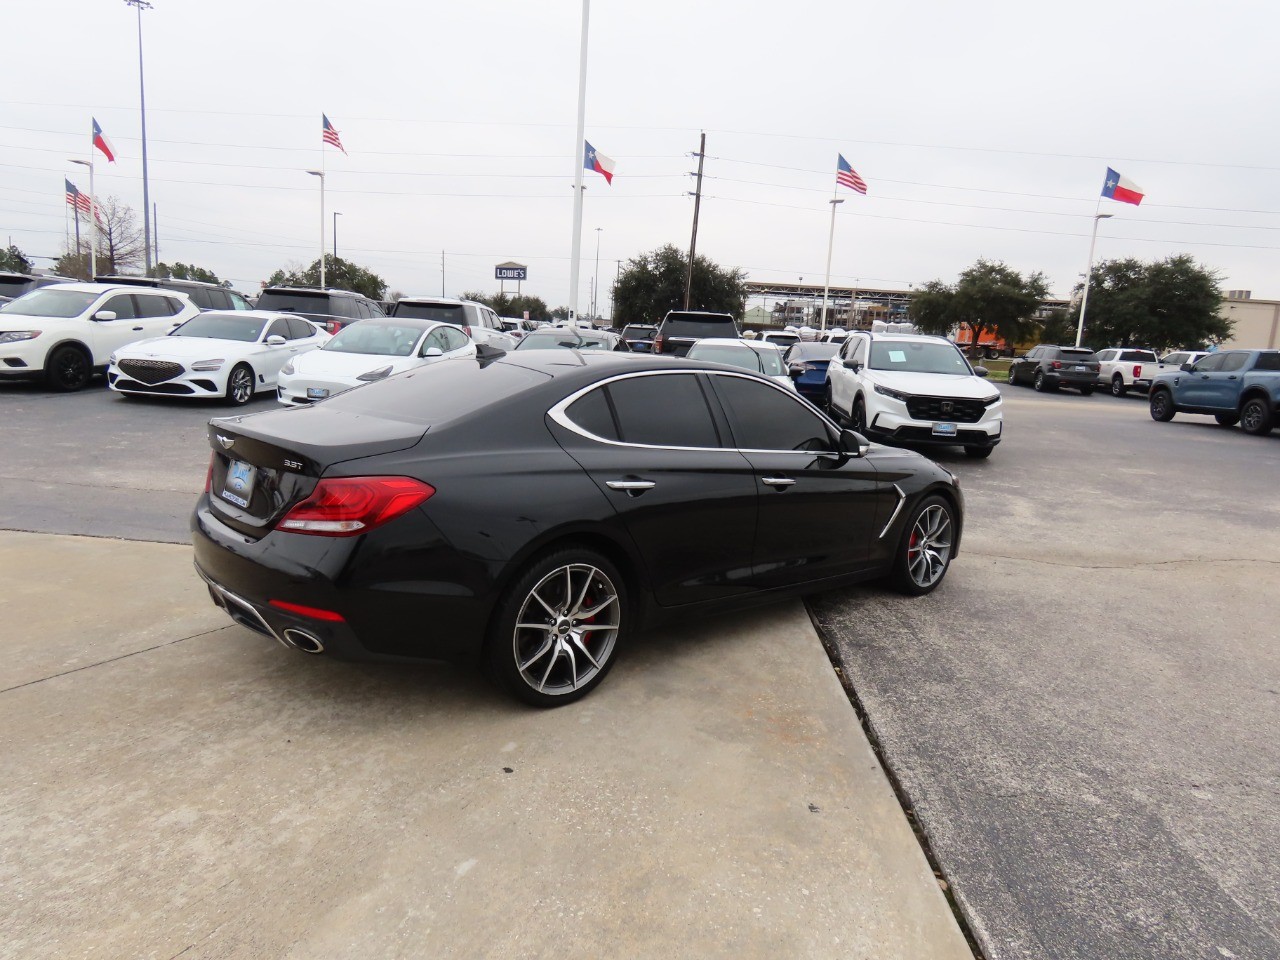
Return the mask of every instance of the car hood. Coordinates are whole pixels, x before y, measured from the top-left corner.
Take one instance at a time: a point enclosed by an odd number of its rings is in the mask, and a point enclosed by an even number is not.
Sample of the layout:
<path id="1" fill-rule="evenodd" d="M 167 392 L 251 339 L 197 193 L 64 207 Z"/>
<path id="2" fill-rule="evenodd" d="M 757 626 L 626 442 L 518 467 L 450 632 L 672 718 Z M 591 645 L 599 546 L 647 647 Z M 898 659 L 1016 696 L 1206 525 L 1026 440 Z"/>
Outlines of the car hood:
<path id="1" fill-rule="evenodd" d="M 999 394 L 998 388 L 985 379 L 970 375 L 931 374 L 900 371 L 868 370 L 865 375 L 871 382 L 912 395 L 929 396 L 942 396 L 967 399 L 988 399 Z"/>
<path id="2" fill-rule="evenodd" d="M 354 379 L 361 375 L 391 365 L 393 375 L 423 364 L 423 357 L 398 357 L 386 355 L 348 353 L 331 350 L 315 350 L 295 358 L 293 364 L 296 375 L 317 377 Z"/>
<path id="3" fill-rule="evenodd" d="M 0 332 L 19 331 L 34 329 L 40 329 L 55 324 L 61 325 L 83 319 L 84 315 L 69 318 L 51 317 L 40 317 L 14 313 L 0 314 Z"/>
<path id="4" fill-rule="evenodd" d="M 211 358 L 228 355 L 243 355 L 262 347 L 261 343 L 216 338 L 163 336 L 135 342 L 116 351 L 116 357 L 171 358 L 177 360 Z"/>

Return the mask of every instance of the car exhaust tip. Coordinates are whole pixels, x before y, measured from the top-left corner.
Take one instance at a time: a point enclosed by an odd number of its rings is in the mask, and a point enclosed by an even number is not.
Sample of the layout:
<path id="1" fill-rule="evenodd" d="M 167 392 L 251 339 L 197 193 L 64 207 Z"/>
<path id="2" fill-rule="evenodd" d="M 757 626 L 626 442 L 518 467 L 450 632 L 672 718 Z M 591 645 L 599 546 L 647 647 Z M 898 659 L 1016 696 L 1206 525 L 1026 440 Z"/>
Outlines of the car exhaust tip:
<path id="1" fill-rule="evenodd" d="M 324 653 L 324 645 L 322 641 L 313 635 L 295 628 L 284 630 L 283 637 L 286 643 L 293 648 L 307 654 L 316 655 Z"/>

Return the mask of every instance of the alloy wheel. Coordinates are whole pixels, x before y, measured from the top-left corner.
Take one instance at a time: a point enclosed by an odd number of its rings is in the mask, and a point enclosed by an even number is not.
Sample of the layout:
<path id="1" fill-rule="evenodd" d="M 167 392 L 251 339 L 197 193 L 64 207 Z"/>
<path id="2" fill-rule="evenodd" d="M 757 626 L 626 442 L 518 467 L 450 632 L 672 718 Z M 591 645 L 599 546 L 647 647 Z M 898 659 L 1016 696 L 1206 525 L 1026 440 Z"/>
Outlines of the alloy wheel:
<path id="1" fill-rule="evenodd" d="M 53 386 L 62 391 L 75 391 L 80 389 L 89 381 L 89 365 L 82 351 L 72 347 L 64 347 L 56 352 L 51 362 Z"/>
<path id="2" fill-rule="evenodd" d="M 239 405 L 247 403 L 252 398 L 254 385 L 252 375 L 245 367 L 239 367 L 231 372 L 228 390 L 228 396 L 232 403 Z"/>
<path id="3" fill-rule="evenodd" d="M 577 691 L 602 671 L 612 655 L 621 623 L 620 603 L 617 589 L 604 572 L 591 564 L 567 564 L 551 571 L 532 588 L 519 610 L 512 638 L 512 650 L 519 676 L 530 689 L 547 696 L 563 696 Z"/>
<path id="4" fill-rule="evenodd" d="M 941 504 L 935 503 L 925 509 L 917 519 L 912 529 L 907 550 L 907 569 L 913 581 L 920 587 L 930 587 L 941 579 L 947 568 L 952 549 L 952 521 L 949 513 Z"/>

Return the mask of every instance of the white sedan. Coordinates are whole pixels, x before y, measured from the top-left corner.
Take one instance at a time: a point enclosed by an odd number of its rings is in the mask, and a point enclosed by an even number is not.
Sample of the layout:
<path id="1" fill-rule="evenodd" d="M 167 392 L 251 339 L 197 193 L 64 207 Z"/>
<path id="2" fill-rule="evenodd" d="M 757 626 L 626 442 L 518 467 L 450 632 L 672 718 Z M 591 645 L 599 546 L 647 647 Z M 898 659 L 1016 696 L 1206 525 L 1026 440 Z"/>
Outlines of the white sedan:
<path id="1" fill-rule="evenodd" d="M 783 363 L 781 350 L 771 342 L 757 342 L 727 338 L 706 338 L 698 341 L 688 350 L 687 359 L 727 364 L 763 374 L 785 388 L 795 392 L 797 388 Z"/>
<path id="2" fill-rule="evenodd" d="M 126 395 L 156 395 L 198 398 L 222 398 L 235 405 L 247 404 L 257 391 L 274 390 L 280 369 L 292 359 L 323 346 L 331 337 L 316 325 L 301 317 L 262 311 L 208 311 L 186 321 L 166 336 L 140 341 L 116 350 L 109 359 L 108 382 L 111 389 Z"/>
<path id="3" fill-rule="evenodd" d="M 321 349 L 290 362 L 281 372 L 278 388 L 278 401 L 287 406 L 306 405 L 355 387 L 427 364 L 477 356 L 476 344 L 458 327 L 449 323 L 401 317 L 365 320 L 345 326 Z"/>

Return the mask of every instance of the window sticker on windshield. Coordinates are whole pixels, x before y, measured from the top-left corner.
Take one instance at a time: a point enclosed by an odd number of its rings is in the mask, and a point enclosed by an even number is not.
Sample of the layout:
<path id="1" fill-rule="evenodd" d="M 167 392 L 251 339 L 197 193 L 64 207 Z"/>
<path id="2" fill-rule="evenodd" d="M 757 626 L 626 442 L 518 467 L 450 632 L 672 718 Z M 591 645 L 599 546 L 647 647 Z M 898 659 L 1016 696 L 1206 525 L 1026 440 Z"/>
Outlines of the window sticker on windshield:
<path id="1" fill-rule="evenodd" d="M 904 351 L 892 350 L 888 352 L 890 363 L 906 363 L 906 356 Z"/>

